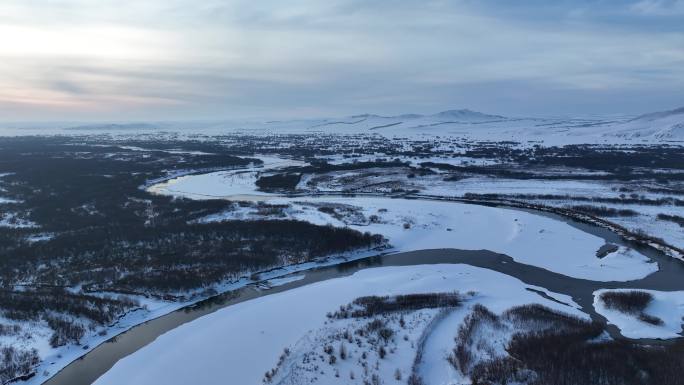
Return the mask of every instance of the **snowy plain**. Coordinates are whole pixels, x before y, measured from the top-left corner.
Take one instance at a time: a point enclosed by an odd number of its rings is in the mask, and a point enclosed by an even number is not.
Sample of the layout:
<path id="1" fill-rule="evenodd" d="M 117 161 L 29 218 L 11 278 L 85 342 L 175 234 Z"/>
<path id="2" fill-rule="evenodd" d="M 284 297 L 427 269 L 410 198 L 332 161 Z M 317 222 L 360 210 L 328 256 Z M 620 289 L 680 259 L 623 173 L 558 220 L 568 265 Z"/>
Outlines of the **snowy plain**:
<path id="1" fill-rule="evenodd" d="M 241 200 L 248 196 L 251 200 L 266 201 L 272 205 L 287 205 L 286 218 L 301 220 L 316 224 L 351 228 L 359 231 L 381 234 L 388 238 L 395 251 L 447 248 L 474 250 L 484 249 L 509 255 L 517 261 L 573 277 L 602 281 L 628 281 L 642 278 L 658 270 L 657 264 L 633 249 L 622 247 L 601 259 L 595 254 L 605 243 L 602 239 L 579 230 L 566 223 L 539 215 L 515 210 L 449 202 L 412 199 L 396 199 L 377 197 L 280 197 L 276 194 L 258 192 L 254 183 L 256 175 L 243 179 L 234 175 L 242 175 L 238 169 L 223 174 L 213 173 L 186 176 L 149 187 L 149 192 L 195 199 L 216 199 Z M 264 219 L 263 214 L 249 206 L 211 215 L 200 220 L 204 222 L 235 220 Z M 273 157 L 264 159 L 265 171 L 284 164 L 291 165 L 295 161 Z M 573 186 L 588 188 L 584 182 L 569 182 Z M 333 207 L 334 213 L 320 211 L 320 207 Z"/>
<path id="2" fill-rule="evenodd" d="M 401 252 L 428 249 L 452 248 L 470 250 L 489 250 L 508 255 L 518 262 L 535 266 L 572 277 L 601 281 L 628 281 L 642 278 L 658 270 L 658 265 L 632 248 L 622 247 L 602 258 L 597 257 L 597 251 L 606 243 L 603 239 L 577 229 L 566 223 L 540 215 L 512 209 L 496 208 L 452 202 L 422 200 L 361 197 L 353 198 L 318 197 L 276 198 L 269 200 L 269 204 L 290 206 L 285 212 L 287 218 L 301 220 L 316 224 L 348 227 L 359 231 L 381 234 L 387 238 L 395 251 Z M 258 219 L 264 217 L 247 208 L 229 211 L 205 218 L 206 221 Z M 354 210 L 355 214 L 339 219 L 318 209 L 322 207 L 340 207 L 346 210 Z"/>
<path id="3" fill-rule="evenodd" d="M 391 193 L 393 188 L 398 187 L 407 190 L 414 190 L 423 195 L 447 197 L 462 197 L 468 194 L 497 194 L 503 197 L 512 195 L 529 196 L 529 200 L 551 206 L 565 207 L 593 205 L 584 197 L 618 200 L 625 194 L 619 191 L 623 184 L 600 181 L 566 180 L 522 180 L 487 177 L 472 177 L 456 180 L 447 180 L 439 173 L 430 176 L 407 178 L 405 174 L 379 169 L 331 172 L 323 175 L 304 174 L 296 189 L 301 193 L 342 192 L 358 192 Z M 254 201 L 267 201 L 275 199 L 278 195 L 257 190 L 255 182 L 260 172 L 276 171 L 285 167 L 305 164 L 295 160 L 270 156 L 262 158 L 265 166 L 256 169 L 223 171 L 183 176 L 150 186 L 147 190 L 151 193 L 197 199 L 220 199 Z M 635 210 L 639 215 L 607 218 L 608 220 L 633 231 L 642 231 L 662 239 L 675 247 L 684 248 L 684 233 L 678 224 L 657 219 L 658 214 L 666 214 L 684 216 L 684 208 L 671 204 L 652 205 L 600 203 L 598 205 L 611 208 Z M 643 185 L 630 186 L 643 199 L 658 200 L 679 199 L 678 195 L 648 192 Z M 464 162 L 461 157 L 451 158 L 435 158 L 429 160 L 447 164 Z M 332 162 L 336 164 L 353 162 L 353 158 L 337 158 Z M 423 159 L 397 158 L 414 165 L 421 163 Z M 547 198 L 535 198 L 546 196 L 568 197 L 562 200 Z M 375 157 L 369 156 L 358 161 L 373 161 Z"/>
<path id="4" fill-rule="evenodd" d="M 657 270 L 657 265 L 635 251 L 624 247 L 600 260 L 595 253 L 604 244 L 601 239 L 549 218 L 514 210 L 496 209 L 450 203 L 374 198 L 284 198 L 256 191 L 253 185 L 259 173 L 269 168 L 278 169 L 301 163 L 267 165 L 239 173 L 219 171 L 215 173 L 180 177 L 156 186 L 156 192 L 171 195 L 185 194 L 192 199 L 243 198 L 259 201 L 268 199 L 270 204 L 288 204 L 287 217 L 384 234 L 398 251 L 434 248 L 488 249 L 507 254 L 518 261 L 570 276 L 602 281 L 625 281 L 641 278 Z M 275 132 L 296 134 L 338 132 L 350 134 L 376 134 L 396 137 L 433 138 L 440 136 L 464 137 L 470 140 L 518 140 L 523 137 L 530 142 L 540 142 L 547 145 L 577 143 L 620 143 L 633 144 L 675 142 L 684 138 L 681 113 L 612 121 L 573 119 L 521 119 L 469 117 L 464 113 L 452 115 L 384 117 L 372 116 L 285 122 L 256 123 L 252 122 L 226 123 L 193 126 L 181 123 L 161 123 L 147 127 L 156 136 L 159 129 L 176 132 L 170 136 L 175 138 L 200 132 L 204 135 L 241 132 L 269 135 Z M 580 195 L 591 194 L 609 197 L 614 194 L 605 186 L 586 182 L 550 183 L 540 182 L 492 181 L 472 178 L 449 185 L 428 185 L 424 192 L 437 195 L 453 195 L 453 192 L 544 193 L 555 191 Z M 91 347 L 119 331 L 182 306 L 184 304 L 150 303 L 149 312 L 140 312 L 124 319 L 120 329 L 113 330 L 104 337 L 94 337 L 85 342 Z M 647 330 L 636 324 L 614 317 L 615 323 L 624 322 L 625 336 L 671 338 L 679 331 L 673 314 L 661 313 L 662 318 L 667 321 L 665 330 Z M 67 124 L 45 128 L 25 127 L 0 132 L 18 134 L 103 133 L 100 127 L 80 127 L 75 130 Z M 47 358 L 62 365 L 84 353 L 82 347 L 72 346 L 59 352 L 44 350 L 45 340 L 35 342 Z M 318 206 L 330 204 L 355 208 L 351 210 L 361 214 L 362 221 L 356 221 L 354 216 L 338 218 L 319 211 Z M 247 208 L 204 218 L 208 221 L 263 218 Z M 666 240 L 680 245 L 682 230 L 675 225 L 648 221 L 646 230 L 667 228 Z M 12 212 L 0 217 L 0 227 L 36 227 L 34 223 L 23 221 Z M 135 137 L 130 128 L 122 126 L 111 126 L 123 136 Z M 470 160 L 464 158 L 441 159 L 429 159 L 457 165 Z M 643 221 L 646 215 L 631 219 L 615 219 L 623 223 Z M 671 298 L 664 302 L 670 306 L 680 306 L 681 301 Z M 273 286 L 290 282 L 286 279 L 272 281 Z M 220 195 L 203 195 L 207 187 Z M 143 151 L 147 149 L 130 147 L 126 150 Z M 425 375 L 437 375 L 431 371 Z M 488 159 L 481 164 L 490 164 Z"/>

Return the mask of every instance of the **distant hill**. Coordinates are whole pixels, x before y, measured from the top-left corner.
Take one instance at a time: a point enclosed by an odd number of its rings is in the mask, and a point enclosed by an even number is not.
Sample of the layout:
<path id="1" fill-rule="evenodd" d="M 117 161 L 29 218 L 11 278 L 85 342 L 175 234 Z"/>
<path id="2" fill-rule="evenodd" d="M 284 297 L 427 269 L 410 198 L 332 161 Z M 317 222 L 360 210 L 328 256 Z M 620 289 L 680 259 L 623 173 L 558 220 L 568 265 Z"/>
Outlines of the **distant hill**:
<path id="1" fill-rule="evenodd" d="M 454 120 L 462 121 L 485 120 L 500 120 L 507 119 L 506 117 L 498 115 L 492 115 L 479 112 L 467 109 L 459 109 L 457 110 L 449 110 L 440 112 L 431 116 L 432 118 Z"/>
<path id="2" fill-rule="evenodd" d="M 157 132 L 176 132 L 186 134 L 220 135 L 233 132 L 295 134 L 322 132 L 333 134 L 373 134 L 404 137 L 421 136 L 456 136 L 473 140 L 531 142 L 559 145 L 583 143 L 684 143 L 684 107 L 675 109 L 650 113 L 634 117 L 625 116 L 621 117 L 509 117 L 464 109 L 453 109 L 431 114 L 406 113 L 389 116 L 368 113 L 351 116 L 270 121 L 245 120 L 241 121 L 218 120 L 214 121 L 167 121 L 125 122 L 25 124 L 0 130 L 0 135 L 53 134 L 77 131 L 79 135 L 89 133 L 117 133 L 123 135 Z"/>
<path id="3" fill-rule="evenodd" d="M 643 120 L 650 121 L 666 118 L 679 115 L 680 117 L 684 119 L 684 106 L 673 110 L 657 112 L 645 114 L 633 119 L 635 121 Z"/>
<path id="4" fill-rule="evenodd" d="M 63 128 L 66 130 L 89 131 L 121 131 L 142 130 L 144 131 L 155 130 L 159 128 L 159 126 L 154 124 L 148 123 L 105 123 L 101 124 L 92 124 L 69 127 Z"/>
<path id="5" fill-rule="evenodd" d="M 613 136 L 627 138 L 636 138 L 679 141 L 684 140 L 684 107 L 676 109 L 665 111 L 650 113 L 642 115 L 623 123 L 612 126 L 605 136 Z"/>
<path id="6" fill-rule="evenodd" d="M 499 115 L 493 115 L 467 109 L 453 109 L 440 112 L 430 115 L 426 115 L 411 113 L 407 113 L 394 116 L 385 116 L 374 114 L 363 114 L 350 116 L 354 119 L 384 119 L 407 120 L 411 120 L 423 118 L 456 121 L 471 121 L 494 120 L 508 119 L 506 117 Z"/>

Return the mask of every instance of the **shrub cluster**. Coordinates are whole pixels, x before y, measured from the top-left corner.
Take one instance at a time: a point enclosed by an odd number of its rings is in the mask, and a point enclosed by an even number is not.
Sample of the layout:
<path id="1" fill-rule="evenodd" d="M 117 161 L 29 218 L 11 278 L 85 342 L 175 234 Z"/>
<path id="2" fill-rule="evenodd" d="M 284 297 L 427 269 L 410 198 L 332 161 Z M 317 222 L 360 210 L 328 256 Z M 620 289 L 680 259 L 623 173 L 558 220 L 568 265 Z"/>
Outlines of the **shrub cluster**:
<path id="1" fill-rule="evenodd" d="M 371 317 L 376 315 L 402 311 L 412 311 L 421 309 L 434 308 L 457 307 L 461 305 L 463 301 L 462 295 L 456 291 L 452 293 L 433 293 L 390 296 L 369 296 L 357 298 L 350 304 L 346 306 L 342 306 L 338 311 L 328 316 L 335 318 L 350 318 Z"/>
<path id="2" fill-rule="evenodd" d="M 679 216 L 660 213 L 660 214 L 657 215 L 657 219 L 667 221 L 673 222 L 677 224 L 682 227 L 684 227 L 684 217 Z"/>
<path id="3" fill-rule="evenodd" d="M 30 376 L 34 368 L 39 362 L 38 352 L 34 349 L 30 350 L 24 350 L 15 348 L 11 346 L 2 346 L 0 349 L 0 383 L 5 384 L 17 379 Z"/>
<path id="4" fill-rule="evenodd" d="M 603 302 L 607 308 L 616 310 L 625 313 L 634 315 L 643 322 L 655 325 L 662 325 L 663 321 L 659 318 L 648 314 L 644 312 L 646 308 L 653 300 L 652 294 L 642 291 L 633 290 L 629 291 L 607 291 L 602 293 L 599 298 Z"/>
<path id="5" fill-rule="evenodd" d="M 296 173 L 285 173 L 281 174 L 277 174 L 268 176 L 261 176 L 256 182 L 256 186 L 258 186 L 260 190 L 266 191 L 281 190 L 294 190 L 300 181 L 302 174 Z"/>
<path id="6" fill-rule="evenodd" d="M 636 290 L 631 290 L 629 291 L 606 291 L 600 294 L 599 298 L 604 303 L 607 308 L 616 310 L 625 313 L 637 314 L 643 312 L 648 305 L 653 301 L 653 295 L 647 292 Z"/>
<path id="7" fill-rule="evenodd" d="M 583 212 L 592 215 L 600 217 L 630 217 L 639 216 L 638 212 L 631 209 L 618 209 L 605 206 L 577 205 L 579 206 L 573 206 L 571 207 L 573 210 Z"/>

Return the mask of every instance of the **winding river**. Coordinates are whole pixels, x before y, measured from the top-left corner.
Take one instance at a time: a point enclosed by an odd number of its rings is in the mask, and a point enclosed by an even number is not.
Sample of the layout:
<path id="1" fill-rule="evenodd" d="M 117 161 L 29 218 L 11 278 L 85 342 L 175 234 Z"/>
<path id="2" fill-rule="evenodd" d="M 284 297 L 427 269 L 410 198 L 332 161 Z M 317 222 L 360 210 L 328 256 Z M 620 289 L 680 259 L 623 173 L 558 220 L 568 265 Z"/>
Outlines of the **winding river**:
<path id="1" fill-rule="evenodd" d="M 684 290 L 684 263 L 661 253 L 655 249 L 627 241 L 618 235 L 604 228 L 557 215 L 543 212 L 533 212 L 568 224 L 580 230 L 602 238 L 608 243 L 628 246 L 657 262 L 660 270 L 642 279 L 626 282 L 602 282 L 573 278 L 537 267 L 516 262 L 509 256 L 485 250 L 458 250 L 454 249 L 424 250 L 375 256 L 331 266 L 314 268 L 297 274 L 305 274 L 304 278 L 267 289 L 263 289 L 263 285 L 255 284 L 219 295 L 136 326 L 98 346 L 79 359 L 71 363 L 44 383 L 50 385 L 83 385 L 90 384 L 107 371 L 118 361 L 144 347 L 161 335 L 181 325 L 218 310 L 248 300 L 281 292 L 312 283 L 349 275 L 370 267 L 452 263 L 469 265 L 489 269 L 512 276 L 527 284 L 542 287 L 554 292 L 571 296 L 581 309 L 595 319 L 604 322 L 604 318 L 595 312 L 592 304 L 594 291 L 603 288 L 645 288 L 665 291 Z M 615 327 L 609 326 L 608 331 L 615 338 L 623 338 Z M 668 343 L 664 341 L 640 340 L 645 343 Z M 240 194 L 241 199 L 246 195 Z"/>
<path id="2" fill-rule="evenodd" d="M 558 220 L 562 220 L 582 230 L 603 238 L 608 242 L 632 247 L 659 263 L 660 270 L 642 279 L 628 282 L 599 282 L 569 277 L 540 268 L 515 262 L 511 257 L 484 250 L 474 251 L 449 249 L 439 250 L 425 250 L 376 256 L 332 266 L 316 268 L 305 272 L 305 278 L 265 290 L 254 284 L 241 289 L 225 293 L 141 324 L 100 345 L 84 356 L 70 364 L 45 383 L 49 385 L 83 385 L 90 384 L 107 371 L 119 360 L 135 352 L 153 341 L 158 336 L 183 324 L 228 306 L 259 297 L 288 290 L 315 282 L 350 275 L 357 271 L 371 267 L 450 263 L 470 265 L 489 269 L 512 276 L 529 285 L 540 286 L 554 292 L 568 295 L 596 320 L 605 321 L 603 317 L 595 312 L 592 304 L 594 291 L 601 288 L 644 288 L 667 291 L 684 290 L 684 263 L 666 256 L 655 250 L 624 241 L 617 235 L 603 228 L 544 213 Z M 615 338 L 622 338 L 615 327 L 609 326 L 608 331 Z M 641 340 L 645 343 L 663 343 L 663 341 Z"/>

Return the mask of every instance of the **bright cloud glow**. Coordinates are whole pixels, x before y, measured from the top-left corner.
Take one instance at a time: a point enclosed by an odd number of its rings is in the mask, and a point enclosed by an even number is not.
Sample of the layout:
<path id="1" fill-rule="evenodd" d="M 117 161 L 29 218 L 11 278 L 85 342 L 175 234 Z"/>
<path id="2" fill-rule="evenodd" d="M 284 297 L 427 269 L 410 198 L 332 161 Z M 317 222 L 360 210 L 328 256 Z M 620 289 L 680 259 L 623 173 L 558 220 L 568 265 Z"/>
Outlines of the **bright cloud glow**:
<path id="1" fill-rule="evenodd" d="M 143 2 L 104 0 L 4 0 L 0 8 L 0 114 L 7 120 L 76 119 L 209 119 L 253 116 L 276 117 L 362 113 L 430 112 L 438 109 L 465 107 L 506 114 L 601 112 L 638 112 L 684 105 L 684 25 L 681 21 L 682 0 L 655 0 L 600 2 L 585 0 L 558 3 L 527 0 L 512 4 L 504 1 L 476 2 L 452 0 L 369 2 L 354 0 L 307 1 L 243 0 L 151 0 Z"/>

